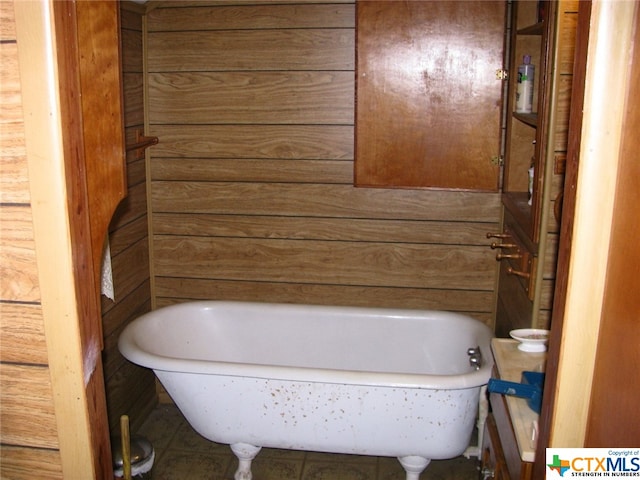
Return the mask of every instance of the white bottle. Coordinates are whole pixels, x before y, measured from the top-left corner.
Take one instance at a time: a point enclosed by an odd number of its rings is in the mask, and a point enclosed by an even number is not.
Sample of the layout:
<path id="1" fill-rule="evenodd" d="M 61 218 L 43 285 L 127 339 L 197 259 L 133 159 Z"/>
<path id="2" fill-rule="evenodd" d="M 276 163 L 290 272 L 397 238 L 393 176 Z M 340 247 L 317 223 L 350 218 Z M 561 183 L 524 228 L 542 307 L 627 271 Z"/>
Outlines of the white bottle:
<path id="1" fill-rule="evenodd" d="M 518 67 L 518 75 L 516 93 L 516 113 L 533 113 L 533 90 L 535 67 L 530 63 L 532 58 L 528 55 L 525 55 L 523 59 L 523 64 Z"/>

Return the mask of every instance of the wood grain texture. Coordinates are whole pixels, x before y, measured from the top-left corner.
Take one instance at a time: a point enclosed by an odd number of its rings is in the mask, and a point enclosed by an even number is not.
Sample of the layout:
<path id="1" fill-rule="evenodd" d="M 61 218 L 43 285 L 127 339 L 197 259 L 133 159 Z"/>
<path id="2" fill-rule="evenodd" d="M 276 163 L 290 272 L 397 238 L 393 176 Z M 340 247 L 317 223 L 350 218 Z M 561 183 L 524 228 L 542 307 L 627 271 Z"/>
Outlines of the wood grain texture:
<path id="1" fill-rule="evenodd" d="M 499 167 L 490 160 L 499 155 L 502 82 L 496 79 L 495 71 L 502 66 L 505 2 L 436 1 L 407 2 L 367 1 L 357 3 L 357 59 L 356 184 L 362 186 L 394 187 L 427 187 L 490 191 L 497 192 Z"/>
<path id="2" fill-rule="evenodd" d="M 294 28 L 352 28 L 355 14 L 353 4 L 334 5 L 321 5 L 318 1 L 307 5 L 252 5 L 250 10 L 241 6 L 219 6 L 215 8 L 203 7 L 198 8 L 190 7 L 177 9 L 165 8 L 154 9 L 148 15 L 148 28 L 150 32 L 159 31 L 221 30 L 242 30 Z"/>
<path id="3" fill-rule="evenodd" d="M 4 444 L 54 449 L 58 447 L 57 427 L 52 398 L 52 390 L 49 370 L 45 367 L 26 365 L 0 364 L 0 403 L 3 407 L 0 411 L 0 433 Z"/>
<path id="4" fill-rule="evenodd" d="M 497 194 L 440 191 L 354 188 L 353 183 L 354 142 L 355 2 L 308 2 L 254 3 L 250 2 L 193 4 L 162 3 L 149 13 L 149 129 L 161 142 L 150 150 L 150 193 L 155 305 L 205 298 L 444 309 L 470 312 L 491 324 L 493 308 L 493 283 L 496 267 L 484 233 L 497 228 L 501 203 Z"/>
<path id="5" fill-rule="evenodd" d="M 353 103 L 354 93 L 353 72 L 217 72 L 153 73 L 148 76 L 149 104 L 149 113 L 155 122 L 165 124 L 237 123 L 246 124 L 332 124 L 353 125 L 354 119 Z"/>
<path id="6" fill-rule="evenodd" d="M 463 250 L 455 250 L 447 245 L 381 244 L 373 242 L 362 244 L 347 242 L 298 241 L 273 239 L 267 241 L 258 239 L 159 236 L 154 239 L 154 249 L 157 254 L 155 270 L 157 276 L 181 276 L 199 278 L 215 277 L 226 280 L 239 280 L 250 278 L 258 281 L 358 285 L 424 288 L 438 288 L 445 284 L 453 289 L 492 290 L 494 279 L 493 253 L 485 247 L 468 247 Z M 173 260 L 179 254 L 180 262 Z"/>
<path id="7" fill-rule="evenodd" d="M 233 30 L 221 32 L 211 31 L 150 33 L 148 40 L 148 67 L 150 72 L 177 71 L 224 71 L 239 70 L 244 71 L 259 70 L 263 71 L 284 70 L 352 70 L 354 62 L 354 32 L 346 29 L 284 29 L 282 30 Z M 274 51 L 279 53 L 274 57 Z"/>
<path id="8" fill-rule="evenodd" d="M 34 240 L 31 210 L 30 206 L 0 206 L 0 299 L 12 301 L 35 302 L 40 301 L 40 292 Z"/>
<path id="9" fill-rule="evenodd" d="M 63 480 L 63 476 L 60 458 L 60 453 L 58 450 L 34 449 L 25 447 L 4 445 L 0 450 L 0 477 L 15 480 L 32 480 L 36 471 L 39 480 Z"/>
<path id="10" fill-rule="evenodd" d="M 491 194 L 461 192 L 454 196 L 448 192 L 436 190 L 417 191 L 396 189 L 376 189 L 356 188 L 347 185 L 263 183 L 199 182 L 154 182 L 152 196 L 155 210 L 159 212 L 172 212 L 270 215 L 353 218 L 399 219 L 485 222 L 495 224 L 500 205 L 499 198 Z"/>
<path id="11" fill-rule="evenodd" d="M 381 305 L 391 308 L 433 309 L 465 312 L 483 321 L 489 325 L 493 324 L 492 314 L 486 312 L 486 304 L 493 300 L 493 292 L 485 291 L 409 288 L 355 286 L 345 285 L 327 285 L 285 282 L 233 281 L 176 277 L 160 277 L 155 280 L 159 307 L 187 300 L 220 300 L 255 301 L 285 303 L 300 303 L 302 298 L 308 304 L 357 306 L 368 307 L 375 305 Z"/>
<path id="12" fill-rule="evenodd" d="M 4 362 L 46 365 L 48 360 L 41 305 L 2 302 L 0 306 L 0 361 Z"/>
<path id="13" fill-rule="evenodd" d="M 484 223 L 424 221 L 385 219 L 302 217 L 245 215 L 188 214 L 183 213 L 155 213 L 153 220 L 153 229 L 155 234 L 220 237 L 257 238 L 273 238 L 303 240 L 335 240 L 339 241 L 432 244 L 448 245 L 453 239 L 461 245 L 487 246 L 486 232 L 498 226 Z"/>
<path id="14" fill-rule="evenodd" d="M 16 40 L 15 23 L 15 19 L 13 7 L 13 2 L 5 1 L 0 2 L 0 40 Z"/>
<path id="15" fill-rule="evenodd" d="M 640 52 L 637 47 L 640 42 L 640 9 L 636 7 L 635 12 L 633 41 L 635 45 L 629 59 L 629 92 L 625 103 L 617 189 L 612 231 L 612 238 L 606 275 L 607 279 L 595 367 L 585 442 L 585 446 L 610 445 L 617 447 L 627 444 L 637 444 L 640 440 L 640 433 L 637 427 L 640 423 L 640 414 L 634 403 L 640 391 L 640 383 L 636 370 L 640 362 L 638 347 L 640 343 L 640 325 L 637 314 L 640 307 L 640 299 L 637 293 L 640 286 L 640 280 L 637 274 L 640 270 L 640 250 L 637 243 L 640 227 L 637 206 L 640 199 L 640 158 L 637 135 L 640 128 L 640 109 L 632 94 L 640 89 Z M 612 395 L 613 388 L 617 394 Z"/>
<path id="16" fill-rule="evenodd" d="M 102 252 L 104 243 L 108 230 L 108 225 L 116 207 L 126 194 L 126 165 L 124 132 L 122 121 L 124 117 L 122 91 L 122 64 L 121 59 L 119 5 L 106 2 L 77 3 L 77 46 L 79 78 L 81 91 L 82 120 L 87 176 L 87 193 L 89 200 L 92 247 L 95 252 Z M 94 259 L 97 285 L 101 269 L 101 255 Z"/>
<path id="17" fill-rule="evenodd" d="M 22 98 L 22 85 L 20 81 L 17 34 L 15 26 L 14 2 L 3 0 L 0 4 L 0 125 L 0 395 L 0 436 L 2 440 L 0 451 L 0 478 L 20 480 L 32 479 L 35 475 L 43 479 L 59 480 L 63 479 L 54 412 L 42 313 L 39 303 L 41 295 L 37 270 L 29 178 L 26 151 Z"/>
<path id="18" fill-rule="evenodd" d="M 154 160 L 150 167 L 152 180 L 182 181 L 251 182 L 281 182 L 339 184 L 353 185 L 353 162 L 349 160 L 313 160 L 251 159 L 161 158 Z"/>
<path id="19" fill-rule="evenodd" d="M 352 160 L 354 155 L 353 134 L 353 126 L 315 125 L 266 125 L 262 124 L 250 125 L 151 125 L 150 130 L 151 134 L 157 136 L 162 140 L 153 148 L 154 156 L 161 157 L 185 157 L 242 158 L 255 159 L 264 158 L 287 159 L 337 159 Z"/>
<path id="20" fill-rule="evenodd" d="M 0 146 L 2 153 L 0 160 L 0 203 L 28 203 L 30 199 L 24 135 L 21 91 L 18 66 L 17 49 L 13 24 L 13 6 L 11 2 L 2 2 L 3 35 L 14 35 L 12 42 L 10 38 L 6 43 L 0 43 L 0 103 L 2 107 L 0 125 Z M 4 23 L 6 17 L 6 31 Z"/>

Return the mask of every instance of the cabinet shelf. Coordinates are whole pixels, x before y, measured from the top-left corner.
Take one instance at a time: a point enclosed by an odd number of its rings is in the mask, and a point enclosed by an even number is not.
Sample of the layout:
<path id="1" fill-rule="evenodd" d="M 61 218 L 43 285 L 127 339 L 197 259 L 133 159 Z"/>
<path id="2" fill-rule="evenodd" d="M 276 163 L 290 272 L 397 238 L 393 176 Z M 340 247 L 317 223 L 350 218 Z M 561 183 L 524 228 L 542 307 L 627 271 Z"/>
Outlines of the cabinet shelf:
<path id="1" fill-rule="evenodd" d="M 545 23 L 546 22 L 542 21 L 537 23 L 517 30 L 517 35 L 543 35 L 545 28 Z"/>
<path id="2" fill-rule="evenodd" d="M 536 113 L 531 113 L 529 114 L 513 112 L 513 117 L 526 124 L 535 128 L 537 128 L 538 122 L 538 114 Z"/>

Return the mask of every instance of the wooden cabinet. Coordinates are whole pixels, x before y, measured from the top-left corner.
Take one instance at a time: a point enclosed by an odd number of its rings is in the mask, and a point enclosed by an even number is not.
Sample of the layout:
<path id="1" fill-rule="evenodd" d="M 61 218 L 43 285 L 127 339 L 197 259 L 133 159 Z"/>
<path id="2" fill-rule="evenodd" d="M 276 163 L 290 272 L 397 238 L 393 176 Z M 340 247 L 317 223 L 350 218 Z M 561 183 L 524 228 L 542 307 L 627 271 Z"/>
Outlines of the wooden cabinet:
<path id="1" fill-rule="evenodd" d="M 492 411 L 488 416 L 484 428 L 480 473 L 480 479 L 509 480 L 530 480 L 532 477 L 533 463 L 522 461 L 519 456 L 511 420 L 503 396 L 492 394 L 490 398 Z"/>
<path id="2" fill-rule="evenodd" d="M 499 435 L 495 419 L 493 414 L 489 414 L 486 420 L 483 437 L 480 476 L 481 480 L 491 479 L 498 480 L 510 480 L 511 478 L 507 468 L 501 441 Z"/>
<path id="3" fill-rule="evenodd" d="M 495 75 L 503 63 L 505 1 L 431 1 L 409 2 L 372 1 L 357 1 L 357 64 L 355 184 L 364 187 L 399 187 L 414 188 L 427 187 L 498 192 L 499 183 L 500 130 L 502 83 Z"/>
<path id="4" fill-rule="evenodd" d="M 481 478 L 528 480 L 532 479 L 533 461 L 536 453 L 534 424 L 537 424 L 539 417 L 527 404 L 527 400 L 491 392 L 489 396 L 490 412 L 485 423 L 484 432 L 482 437 Z M 518 341 L 497 338 L 492 340 L 492 353 L 495 361 L 493 377 L 513 382 L 519 382 L 523 371 L 540 371 L 545 363 L 546 353 L 524 353 L 517 349 Z"/>
<path id="5" fill-rule="evenodd" d="M 573 0 L 563 0 L 556 2 L 515 1 L 511 6 L 509 28 L 510 34 L 509 77 L 506 101 L 505 148 L 503 190 L 503 232 L 491 232 L 497 238 L 492 246 L 497 252 L 496 259 L 501 262 L 496 317 L 496 335 L 508 337 L 509 330 L 517 328 L 548 328 L 555 280 L 556 251 L 558 235 L 566 152 L 578 2 Z M 516 95 L 518 83 L 518 68 L 527 54 L 535 68 L 533 112 L 525 114 L 516 112 Z"/>
<path id="6" fill-rule="evenodd" d="M 546 131 L 548 120 L 548 112 L 551 108 L 550 69 L 552 61 L 551 54 L 553 45 L 550 44 L 555 28 L 554 22 L 555 12 L 550 2 L 538 2 L 522 1 L 512 4 L 511 27 L 511 42 L 509 72 L 509 86 L 506 100 L 507 106 L 505 169 L 503 200 L 505 207 L 513 216 L 525 234 L 534 244 L 538 243 L 540 232 L 540 223 L 544 182 L 544 153 L 548 137 Z M 533 113 L 517 113 L 516 100 L 520 80 L 518 70 L 525 56 L 529 56 L 535 69 L 533 89 Z M 529 195 L 529 169 L 533 167 L 532 195 Z"/>

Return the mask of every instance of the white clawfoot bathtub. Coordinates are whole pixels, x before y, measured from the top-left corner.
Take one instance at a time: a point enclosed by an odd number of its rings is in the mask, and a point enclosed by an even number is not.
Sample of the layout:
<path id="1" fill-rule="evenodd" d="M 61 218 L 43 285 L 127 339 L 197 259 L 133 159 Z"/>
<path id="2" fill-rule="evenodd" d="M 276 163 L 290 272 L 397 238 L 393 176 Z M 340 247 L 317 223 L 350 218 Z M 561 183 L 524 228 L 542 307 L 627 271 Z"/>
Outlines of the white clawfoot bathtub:
<path id="1" fill-rule="evenodd" d="M 153 370 L 191 426 L 207 439 L 230 445 L 239 462 L 235 480 L 251 480 L 251 462 L 262 447 L 397 457 L 407 473 L 406 480 L 417 480 L 431 459 L 447 459 L 461 455 L 469 444 L 478 409 L 480 389 L 490 378 L 492 363 L 490 349 L 491 329 L 470 317 L 448 312 L 205 301 L 184 303 L 155 310 L 134 320 L 119 337 L 119 349 L 128 360 Z"/>

